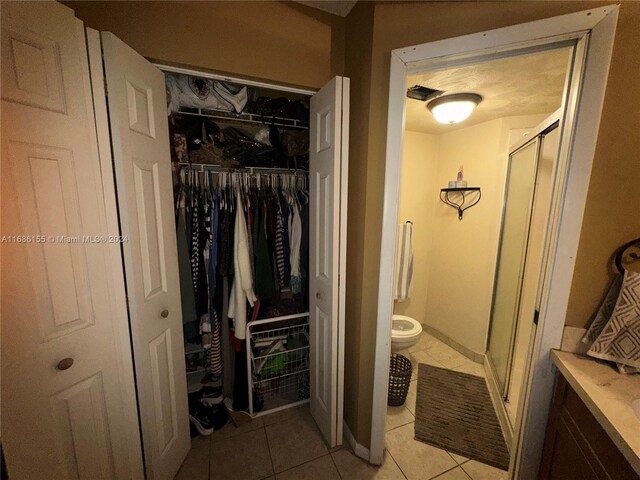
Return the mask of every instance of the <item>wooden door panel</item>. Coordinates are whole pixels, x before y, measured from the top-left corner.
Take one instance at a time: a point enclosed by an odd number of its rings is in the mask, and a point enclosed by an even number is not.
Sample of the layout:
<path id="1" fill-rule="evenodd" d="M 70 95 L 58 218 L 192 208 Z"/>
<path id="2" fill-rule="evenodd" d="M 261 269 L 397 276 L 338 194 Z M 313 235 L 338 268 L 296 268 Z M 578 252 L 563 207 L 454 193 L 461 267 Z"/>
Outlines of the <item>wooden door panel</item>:
<path id="1" fill-rule="evenodd" d="M 137 209 L 137 219 L 139 227 L 139 245 L 142 264 L 142 276 L 145 300 L 150 300 L 154 295 L 167 292 L 166 279 L 166 265 L 162 253 L 164 249 L 163 241 L 164 235 L 162 221 L 160 214 L 162 209 L 159 203 L 160 194 L 159 189 L 158 166 L 157 162 L 150 164 L 145 162 L 141 159 L 134 159 L 133 164 L 135 197 Z"/>
<path id="2" fill-rule="evenodd" d="M 3 61 L 2 76 L 2 99 L 56 112 L 66 113 L 65 91 L 63 82 L 62 65 L 60 54 L 66 50 L 65 45 L 51 38 L 40 35 L 36 32 L 3 25 L 2 34 L 2 57 Z"/>
<path id="3" fill-rule="evenodd" d="M 38 145 L 10 142 L 9 147 L 9 161 L 20 205 L 20 218 L 23 232 L 41 237 L 32 247 L 26 250 L 31 280 L 34 286 L 34 298 L 38 314 L 39 335 L 40 341 L 48 341 L 94 323 L 91 303 L 85 245 L 64 242 L 57 237 L 79 237 L 92 234 L 81 223 L 78 192 L 72 150 Z"/>
<path id="4" fill-rule="evenodd" d="M 5 2 L 1 3 L 2 36 L 2 232 L 6 239 L 2 246 L 2 441 L 10 477 L 14 480 L 37 478 L 75 479 L 142 477 L 139 434 L 135 401 L 123 393 L 134 385 L 129 338 L 115 334 L 128 330 L 126 312 L 119 312 L 110 293 L 112 282 L 104 197 L 98 154 L 84 28 L 71 9 L 55 2 Z M 57 368 L 63 358 L 74 359 L 69 369 Z"/>
<path id="5" fill-rule="evenodd" d="M 328 444 L 333 446 L 341 442 L 341 430 L 342 372 L 341 335 L 344 309 L 340 306 L 340 292 L 339 275 L 343 267 L 340 255 L 344 255 L 344 227 L 342 215 L 346 215 L 344 199 L 342 193 L 343 157 L 345 153 L 342 134 L 346 120 L 343 116 L 343 102 L 348 101 L 348 90 L 342 77 L 336 77 L 311 98 L 310 147 L 310 270 L 309 274 L 310 290 L 310 378 L 311 382 L 310 403 L 311 412 Z"/>
<path id="6" fill-rule="evenodd" d="M 56 435 L 59 440 L 61 458 L 66 464 L 69 478 L 104 479 L 115 478 L 113 460 L 108 453 L 112 443 L 109 431 L 104 398 L 105 394 L 101 374 L 97 373 L 53 395 L 51 399 L 51 407 L 56 419 Z"/>
<path id="7" fill-rule="evenodd" d="M 142 433 L 148 477 L 152 479 L 172 479 L 190 448 L 184 349 L 171 169 L 164 74 L 112 34 L 103 32 L 101 36 L 106 79 L 120 222 L 122 234 L 128 236 L 129 243 L 123 245 L 125 272 L 129 295 L 132 338 L 137 376 L 137 388 L 140 401 Z"/>
<path id="8" fill-rule="evenodd" d="M 173 356 L 171 350 L 171 330 L 167 329 L 149 343 L 149 352 L 151 360 L 151 372 L 153 395 L 155 406 L 155 422 L 158 436 L 157 449 L 160 454 L 164 453 L 176 439 L 177 432 L 178 416 L 176 409 L 176 400 L 172 360 Z"/>

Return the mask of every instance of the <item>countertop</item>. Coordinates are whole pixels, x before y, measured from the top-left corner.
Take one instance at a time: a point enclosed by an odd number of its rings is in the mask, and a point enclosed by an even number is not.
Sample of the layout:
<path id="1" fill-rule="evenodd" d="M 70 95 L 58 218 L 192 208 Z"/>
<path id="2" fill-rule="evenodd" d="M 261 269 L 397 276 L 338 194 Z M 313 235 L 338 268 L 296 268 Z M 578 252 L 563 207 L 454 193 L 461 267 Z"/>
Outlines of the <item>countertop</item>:
<path id="1" fill-rule="evenodd" d="M 619 373 L 613 366 L 588 357 L 572 353 L 553 350 L 551 356 L 554 363 L 566 379 L 607 433 L 636 472 L 640 475 L 640 418 L 636 417 L 631 406 L 633 400 L 640 398 L 640 375 L 627 375 Z"/>

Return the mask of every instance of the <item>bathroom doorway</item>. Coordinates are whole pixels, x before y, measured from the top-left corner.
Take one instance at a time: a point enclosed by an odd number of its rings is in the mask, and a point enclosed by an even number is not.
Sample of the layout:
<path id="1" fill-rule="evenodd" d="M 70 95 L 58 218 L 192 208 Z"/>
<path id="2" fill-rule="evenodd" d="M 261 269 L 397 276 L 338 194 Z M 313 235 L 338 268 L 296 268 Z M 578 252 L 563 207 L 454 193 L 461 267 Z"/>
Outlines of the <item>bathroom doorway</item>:
<path id="1" fill-rule="evenodd" d="M 406 97 L 409 76 L 570 47 L 572 58 L 558 121 L 559 145 L 554 169 L 552 187 L 535 296 L 539 303 L 539 323 L 529 342 L 530 361 L 526 361 L 521 380 L 515 380 L 505 371 L 503 385 L 494 404 L 508 399 L 515 383 L 522 385 L 509 459 L 509 478 L 533 478 L 536 474 L 544 427 L 553 379 L 546 374 L 549 349 L 559 345 L 562 332 L 562 320 L 568 299 L 573 264 L 588 185 L 590 168 L 593 156 L 617 16 L 617 7 L 604 7 L 598 9 L 496 30 L 392 51 L 389 98 L 384 207 L 380 271 L 391 271 L 394 265 L 398 224 L 407 222 L 397 210 L 401 201 L 401 178 L 405 165 L 400 169 L 398 160 L 408 142 L 404 127 L 408 122 L 409 101 Z M 448 211 L 459 231 L 473 223 L 474 214 L 484 205 L 495 205 L 495 193 L 500 198 L 499 219 L 494 225 L 495 249 L 482 266 L 492 272 L 487 276 L 491 284 L 485 297 L 478 296 L 478 288 L 454 290 L 459 294 L 438 303 L 438 307 L 453 310 L 473 306 L 475 299 L 489 304 L 484 334 L 456 323 L 438 325 L 452 336 L 459 335 L 462 347 L 472 344 L 471 352 L 455 350 L 450 342 L 445 344 L 467 358 L 485 354 L 494 295 L 493 282 L 498 273 L 496 268 L 501 236 L 507 166 L 514 143 L 507 141 L 501 155 L 505 162 L 502 190 L 479 187 L 478 198 L 463 205 L 477 204 L 462 213 L 462 208 Z M 381 274 L 379 282 L 378 313 L 370 459 L 373 463 L 381 463 L 385 443 L 384 424 L 380 421 L 386 408 L 391 330 L 393 279 Z M 462 235 L 441 235 L 450 246 L 455 246 L 457 254 L 444 259 L 469 258 L 476 243 L 485 239 L 478 229 L 462 243 L 455 243 Z M 512 323 L 507 339 L 505 364 L 515 362 L 518 331 Z M 464 282 L 467 270 L 446 264 L 442 275 L 435 275 L 437 285 L 448 275 Z M 449 186 L 441 182 L 456 179 L 458 166 L 463 163 L 463 180 L 471 181 L 465 159 L 438 184 L 439 194 Z M 450 207 L 436 203 L 442 215 Z M 436 329 L 426 332 L 439 341 Z M 478 169 L 473 180 L 481 178 L 484 172 Z M 469 144 L 460 142 L 452 146 L 453 150 Z M 483 367 L 487 376 L 493 375 L 493 368 L 487 368 Z M 482 150 L 476 150 L 469 158 L 482 155 Z M 417 188 L 425 191 L 427 182 L 423 181 Z M 497 135 L 504 144 L 504 135 Z"/>
<path id="2" fill-rule="evenodd" d="M 474 63 L 418 72 L 406 78 L 407 95 L 394 283 L 394 309 L 391 344 L 392 366 L 406 358 L 412 363 L 412 375 L 406 401 L 402 405 L 388 406 L 385 430 L 389 455 L 403 470 L 410 468 L 405 457 L 408 436 L 419 460 L 432 477 L 445 468 L 461 470 L 473 478 L 481 470 L 495 478 L 506 478 L 516 409 L 510 408 L 523 377 L 514 374 L 521 371 L 528 348 L 526 305 L 535 297 L 540 262 L 549 212 L 553 169 L 557 165 L 558 145 L 546 141 L 547 162 L 538 162 L 542 132 L 558 131 L 559 112 L 564 102 L 575 46 L 559 44 L 556 48 L 500 58 L 482 59 Z M 428 110 L 448 96 L 467 92 L 475 93 L 483 99 L 467 119 L 455 124 L 440 124 Z M 447 417 L 447 428 L 456 430 L 455 412 L 459 414 L 461 428 L 480 406 L 491 421 L 472 426 L 471 436 L 451 441 L 448 431 L 438 432 L 438 422 Z M 456 404 L 448 396 L 457 397 L 457 391 L 446 392 L 450 383 L 458 383 L 471 397 Z M 511 367 L 516 356 L 512 354 L 516 325 L 525 347 L 518 349 L 518 368 Z M 430 95 L 438 101 L 415 98 L 417 89 L 444 92 Z M 487 363 L 487 340 L 492 337 L 493 355 Z M 526 256 L 530 281 L 523 285 L 524 263 Z M 479 445 L 494 433 L 486 451 Z M 536 223 L 530 218 L 535 204 Z M 438 449 L 425 449 L 419 441 Z"/>

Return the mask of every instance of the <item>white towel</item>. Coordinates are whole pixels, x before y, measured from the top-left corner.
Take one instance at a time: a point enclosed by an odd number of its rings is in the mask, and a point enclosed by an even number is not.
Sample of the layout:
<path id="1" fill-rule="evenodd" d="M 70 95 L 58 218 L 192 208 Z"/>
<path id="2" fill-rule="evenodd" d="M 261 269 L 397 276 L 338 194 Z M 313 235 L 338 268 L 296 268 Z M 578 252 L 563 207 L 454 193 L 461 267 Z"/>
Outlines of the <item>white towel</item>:
<path id="1" fill-rule="evenodd" d="M 397 242 L 396 246 L 397 250 L 394 274 L 394 300 L 403 301 L 410 297 L 412 285 L 413 267 L 413 224 L 409 222 L 399 225 Z"/>

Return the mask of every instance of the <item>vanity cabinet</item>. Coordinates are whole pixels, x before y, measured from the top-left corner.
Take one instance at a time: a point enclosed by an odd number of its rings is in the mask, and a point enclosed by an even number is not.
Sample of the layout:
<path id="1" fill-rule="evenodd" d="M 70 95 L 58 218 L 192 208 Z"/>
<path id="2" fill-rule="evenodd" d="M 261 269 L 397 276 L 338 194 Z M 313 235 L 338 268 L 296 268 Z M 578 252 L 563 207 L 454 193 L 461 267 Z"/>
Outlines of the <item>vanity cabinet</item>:
<path id="1" fill-rule="evenodd" d="M 638 480 L 638 475 L 584 403 L 562 375 L 558 373 L 547 429 L 539 475 L 539 480 L 628 480 Z"/>

